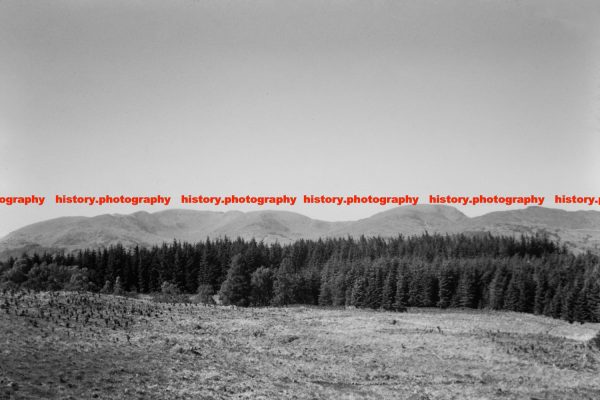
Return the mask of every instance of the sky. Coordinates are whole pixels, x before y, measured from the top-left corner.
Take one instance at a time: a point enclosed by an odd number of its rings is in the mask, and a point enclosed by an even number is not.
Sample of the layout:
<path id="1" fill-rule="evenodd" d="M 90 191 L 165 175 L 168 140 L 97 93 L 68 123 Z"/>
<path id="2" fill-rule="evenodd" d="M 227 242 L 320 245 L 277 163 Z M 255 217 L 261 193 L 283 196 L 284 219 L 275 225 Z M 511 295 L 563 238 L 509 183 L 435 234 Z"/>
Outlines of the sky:
<path id="1" fill-rule="evenodd" d="M 0 196 L 44 195 L 49 198 L 44 206 L 0 206 L 0 236 L 36 221 L 62 216 L 159 211 L 166 207 L 53 205 L 54 195 L 170 195 L 178 199 L 180 194 L 205 195 L 245 194 L 414 195 L 443 194 L 553 195 L 558 194 L 600 195 L 600 31 L 600 1 L 546 0 L 370 0 L 216 0 L 130 1 L 4 0 L 0 2 Z M 380 205 L 322 206 L 296 204 L 286 209 L 324 220 L 355 220 L 384 210 Z M 467 215 L 477 215 L 507 206 L 461 207 Z M 206 210 L 257 210 L 265 207 L 193 207 Z"/>

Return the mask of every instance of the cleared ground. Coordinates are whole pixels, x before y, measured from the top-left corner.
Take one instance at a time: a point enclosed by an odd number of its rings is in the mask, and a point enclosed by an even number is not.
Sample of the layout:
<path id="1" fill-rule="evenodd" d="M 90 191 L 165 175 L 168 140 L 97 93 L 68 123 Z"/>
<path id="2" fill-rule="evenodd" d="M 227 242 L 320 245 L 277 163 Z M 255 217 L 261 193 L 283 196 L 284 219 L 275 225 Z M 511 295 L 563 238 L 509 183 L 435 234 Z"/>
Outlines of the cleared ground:
<path id="1" fill-rule="evenodd" d="M 579 325 L 526 314 L 495 312 L 412 310 L 403 314 L 357 310 L 340 310 L 299 307 L 254 309 L 163 304 L 120 297 L 69 293 L 50 294 L 0 293 L 0 398 L 204 399 L 238 398 L 259 399 L 496 399 L 600 399 L 600 352 L 587 342 L 600 330 L 599 324 Z"/>

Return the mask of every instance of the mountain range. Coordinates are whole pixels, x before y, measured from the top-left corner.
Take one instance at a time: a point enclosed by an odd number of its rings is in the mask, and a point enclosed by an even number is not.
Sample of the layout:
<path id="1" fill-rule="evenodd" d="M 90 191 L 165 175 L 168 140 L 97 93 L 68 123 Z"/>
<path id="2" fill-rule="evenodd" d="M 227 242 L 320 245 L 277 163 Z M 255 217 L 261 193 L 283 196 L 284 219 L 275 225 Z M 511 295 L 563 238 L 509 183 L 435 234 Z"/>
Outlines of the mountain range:
<path id="1" fill-rule="evenodd" d="M 108 214 L 91 217 L 63 217 L 44 221 L 29 225 L 15 231 L 0 239 L 0 257 L 18 256 L 24 252 L 65 250 L 70 251 L 86 248 L 101 248 L 120 243 L 125 246 L 149 246 L 175 240 L 196 242 L 211 238 L 224 237 L 249 239 L 253 238 L 258 241 L 288 243 L 301 239 L 314 239 L 328 237 L 390 236 L 405 235 L 418 235 L 425 232 L 446 234 L 459 233 L 475 234 L 485 232 L 497 235 L 528 235 L 545 232 L 553 239 L 565 244 L 576 252 L 589 250 L 600 253 L 600 211 L 570 211 L 539 207 L 494 212 L 471 218 L 451 206 L 434 205 L 401 206 L 355 221 L 331 222 L 313 219 L 300 214 L 286 211 L 220 212 L 175 209 L 152 213 L 140 212 L 126 215 L 118 214 Z"/>

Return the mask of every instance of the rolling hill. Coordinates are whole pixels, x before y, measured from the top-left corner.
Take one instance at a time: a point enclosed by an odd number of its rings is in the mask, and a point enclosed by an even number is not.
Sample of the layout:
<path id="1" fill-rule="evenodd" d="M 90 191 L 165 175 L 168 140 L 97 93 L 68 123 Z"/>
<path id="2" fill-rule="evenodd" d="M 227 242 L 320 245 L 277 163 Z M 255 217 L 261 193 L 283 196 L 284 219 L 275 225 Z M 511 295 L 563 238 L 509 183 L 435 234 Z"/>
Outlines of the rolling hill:
<path id="1" fill-rule="evenodd" d="M 297 213 L 283 211 L 221 212 L 186 210 L 168 210 L 154 213 L 138 212 L 129 215 L 107 214 L 94 217 L 66 217 L 48 220 L 26 226 L 11 233 L 0 240 L 0 256 L 19 255 L 23 252 L 63 250 L 71 251 L 89 247 L 100 248 L 120 243 L 126 246 L 147 246 L 177 240 L 192 242 L 202 241 L 207 238 L 228 237 L 254 238 L 259 241 L 287 243 L 300 239 L 316 239 L 320 237 L 377 236 L 415 235 L 425 233 L 463 233 L 474 234 L 484 232 L 500 235 L 517 235 L 544 232 L 577 251 L 591 250 L 597 252 L 600 248 L 600 211 L 568 211 L 539 207 L 530 207 L 525 209 L 494 212 L 477 217 L 470 218 L 453 207 L 437 205 L 418 205 L 394 208 L 357 221 L 331 222 L 313 219 Z"/>

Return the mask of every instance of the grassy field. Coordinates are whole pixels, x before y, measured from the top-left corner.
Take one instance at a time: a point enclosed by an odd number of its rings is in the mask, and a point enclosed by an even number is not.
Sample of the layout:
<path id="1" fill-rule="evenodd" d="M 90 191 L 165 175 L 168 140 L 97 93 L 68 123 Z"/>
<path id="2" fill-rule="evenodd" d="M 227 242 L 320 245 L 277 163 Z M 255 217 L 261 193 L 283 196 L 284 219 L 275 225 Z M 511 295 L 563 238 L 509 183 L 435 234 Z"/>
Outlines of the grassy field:
<path id="1" fill-rule="evenodd" d="M 587 342 L 600 330 L 599 324 L 578 325 L 531 315 L 501 312 L 449 311 L 412 309 L 405 313 L 309 308 L 305 307 L 246 309 L 177 304 L 173 305 L 120 297 L 69 293 L 0 293 L 0 398 L 138 399 L 323 399 L 600 399 L 600 352 Z"/>

